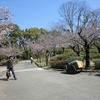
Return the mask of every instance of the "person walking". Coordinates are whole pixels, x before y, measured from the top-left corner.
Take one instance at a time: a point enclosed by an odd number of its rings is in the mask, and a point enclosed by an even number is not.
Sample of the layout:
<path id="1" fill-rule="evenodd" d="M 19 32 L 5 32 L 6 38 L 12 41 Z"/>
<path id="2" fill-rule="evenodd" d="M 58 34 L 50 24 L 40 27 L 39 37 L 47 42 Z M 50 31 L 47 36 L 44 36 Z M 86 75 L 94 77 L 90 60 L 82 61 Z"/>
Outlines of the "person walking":
<path id="1" fill-rule="evenodd" d="M 30 57 L 31 63 L 32 65 L 33 62 L 33 57 L 32 56 Z"/>
<path id="2" fill-rule="evenodd" d="M 11 70 L 13 76 L 16 81 L 17 79 L 14 71 L 13 64 L 13 56 L 10 56 L 7 62 L 7 69 L 10 73 Z M 9 80 L 9 77 L 7 77 L 7 80 Z"/>

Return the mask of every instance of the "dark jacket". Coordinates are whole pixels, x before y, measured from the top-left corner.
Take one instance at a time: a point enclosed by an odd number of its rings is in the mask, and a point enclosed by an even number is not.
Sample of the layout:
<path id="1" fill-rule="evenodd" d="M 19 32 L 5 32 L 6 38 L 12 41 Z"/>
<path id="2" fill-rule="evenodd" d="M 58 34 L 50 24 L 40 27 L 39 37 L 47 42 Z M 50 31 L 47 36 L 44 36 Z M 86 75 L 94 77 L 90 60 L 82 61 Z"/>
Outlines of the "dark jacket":
<path id="1" fill-rule="evenodd" d="M 7 62 L 7 69 L 13 68 L 13 60 L 10 60 L 10 58 Z"/>

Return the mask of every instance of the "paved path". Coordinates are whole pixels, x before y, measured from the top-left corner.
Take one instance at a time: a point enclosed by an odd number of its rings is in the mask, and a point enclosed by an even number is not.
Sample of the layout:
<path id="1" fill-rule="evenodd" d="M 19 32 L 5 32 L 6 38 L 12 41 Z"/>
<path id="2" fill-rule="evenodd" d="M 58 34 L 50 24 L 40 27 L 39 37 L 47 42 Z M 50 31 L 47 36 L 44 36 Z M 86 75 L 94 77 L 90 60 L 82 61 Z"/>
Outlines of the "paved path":
<path id="1" fill-rule="evenodd" d="M 39 68 L 35 65 L 30 63 L 30 61 L 20 61 L 15 68 L 15 72 L 17 77 L 18 77 L 18 80 L 13 80 L 13 79 L 12 75 L 9 81 L 6 81 L 5 75 L 3 75 L 0 79 L 0 100 L 100 100 L 100 73 L 91 73 L 91 75 L 90 75 L 87 73 L 81 73 L 73 75 L 66 74 L 62 71 L 42 70 L 44 69 Z"/>
<path id="2" fill-rule="evenodd" d="M 0 66 L 0 78 L 6 71 L 6 66 Z"/>

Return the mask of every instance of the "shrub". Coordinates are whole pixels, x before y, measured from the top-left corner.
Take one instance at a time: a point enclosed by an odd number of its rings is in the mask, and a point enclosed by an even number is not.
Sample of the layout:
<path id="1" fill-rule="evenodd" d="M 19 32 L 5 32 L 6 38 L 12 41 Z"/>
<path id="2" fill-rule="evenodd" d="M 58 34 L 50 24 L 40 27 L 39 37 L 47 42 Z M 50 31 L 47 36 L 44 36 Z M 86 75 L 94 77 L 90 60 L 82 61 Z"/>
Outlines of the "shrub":
<path id="1" fill-rule="evenodd" d="M 68 49 L 65 49 L 65 53 L 72 53 L 74 51 L 70 48 L 66 48 Z"/>
<path id="2" fill-rule="evenodd" d="M 83 58 L 79 56 L 72 56 L 68 58 L 70 62 L 71 61 L 74 60 L 78 60 L 83 61 Z"/>
<path id="3" fill-rule="evenodd" d="M 70 53 L 67 53 L 65 57 L 62 59 L 67 59 L 71 57 L 76 57 L 78 55 L 74 52 Z"/>
<path id="4" fill-rule="evenodd" d="M 57 57 L 58 56 L 53 56 L 55 57 L 50 58 L 50 61 L 54 61 L 58 60 Z"/>
<path id="5" fill-rule="evenodd" d="M 76 53 L 72 52 L 72 53 L 63 54 L 59 55 L 57 55 L 51 58 L 50 61 L 54 61 L 61 60 L 65 60 L 72 56 L 74 57 L 77 56 Z"/>
<path id="6" fill-rule="evenodd" d="M 65 65 L 72 61 L 73 60 L 83 60 L 83 58 L 81 57 L 75 56 L 71 56 L 66 59 L 58 60 L 55 61 L 51 60 L 50 63 L 51 67 L 54 68 L 62 68 L 60 69 L 64 68 L 64 64 Z"/>
<path id="7" fill-rule="evenodd" d="M 93 61 L 95 64 L 95 69 L 98 69 L 96 70 L 100 69 L 100 59 L 94 59 Z"/>
<path id="8" fill-rule="evenodd" d="M 57 60 L 61 60 L 67 57 L 67 55 L 63 54 L 58 56 L 57 55 Z"/>
<path id="9" fill-rule="evenodd" d="M 86 55 L 85 54 L 85 52 L 81 51 L 80 54 L 82 56 Z"/>
<path id="10" fill-rule="evenodd" d="M 90 53 L 90 57 L 91 59 L 95 59 L 100 58 L 100 53 Z"/>
<path id="11" fill-rule="evenodd" d="M 59 68 L 63 69 L 66 62 L 67 61 L 62 61 L 58 60 L 60 61 L 50 61 L 51 68 L 58 68 L 59 70 Z"/>
<path id="12" fill-rule="evenodd" d="M 98 51 L 96 47 L 92 47 L 90 50 L 91 53 L 98 53 Z"/>
<path id="13" fill-rule="evenodd" d="M 7 63 L 7 61 L 5 60 L 0 62 L 0 66 L 5 66 Z"/>
<path id="14" fill-rule="evenodd" d="M 6 66 L 7 64 L 7 60 L 3 60 L 0 62 L 0 66 Z M 18 63 L 19 60 L 18 59 L 14 59 L 13 62 L 14 64 Z"/>
<path id="15" fill-rule="evenodd" d="M 56 50 L 56 54 L 63 54 L 63 52 L 62 48 L 60 48 Z"/>

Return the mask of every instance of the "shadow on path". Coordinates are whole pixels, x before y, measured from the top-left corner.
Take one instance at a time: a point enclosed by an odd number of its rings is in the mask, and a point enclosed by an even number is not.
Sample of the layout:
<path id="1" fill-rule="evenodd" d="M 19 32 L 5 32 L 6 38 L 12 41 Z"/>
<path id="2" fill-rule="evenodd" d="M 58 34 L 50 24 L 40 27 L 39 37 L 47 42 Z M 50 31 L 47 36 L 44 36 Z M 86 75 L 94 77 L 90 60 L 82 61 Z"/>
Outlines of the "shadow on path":
<path id="1" fill-rule="evenodd" d="M 100 77 L 100 74 L 96 74 L 94 75 Z"/>
<path id="2" fill-rule="evenodd" d="M 7 78 L 0 78 L 0 81 L 8 81 Z M 16 80 L 12 78 L 11 78 L 8 80 Z"/>
<path id="3" fill-rule="evenodd" d="M 7 81 L 7 78 L 0 78 L 0 81 Z"/>

